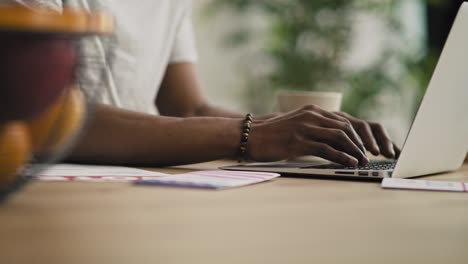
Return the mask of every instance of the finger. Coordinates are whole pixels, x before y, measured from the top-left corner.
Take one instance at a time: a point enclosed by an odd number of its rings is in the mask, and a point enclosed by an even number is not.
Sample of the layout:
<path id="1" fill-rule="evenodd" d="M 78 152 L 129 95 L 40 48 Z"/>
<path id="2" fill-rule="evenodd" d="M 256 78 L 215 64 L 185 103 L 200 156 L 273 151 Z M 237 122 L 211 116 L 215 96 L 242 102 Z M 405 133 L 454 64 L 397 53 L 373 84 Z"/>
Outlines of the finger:
<path id="1" fill-rule="evenodd" d="M 360 149 L 365 156 L 366 154 L 366 149 L 363 142 L 356 131 L 354 129 L 352 125 L 348 119 L 335 113 L 324 110 L 317 106 L 313 105 L 307 105 L 290 113 L 298 115 L 297 114 L 306 112 L 310 114 L 314 121 L 319 117 L 327 118 L 326 123 L 330 128 L 334 128 L 341 129 L 346 132 L 351 139 Z M 334 123 L 333 121 L 337 121 L 339 123 Z"/>
<path id="2" fill-rule="evenodd" d="M 305 154 L 312 155 L 323 158 L 327 160 L 347 166 L 351 166 L 354 167 L 358 165 L 358 160 L 355 158 L 341 151 L 339 151 L 328 145 L 319 142 L 309 141 L 309 143 L 305 145 L 307 149 Z"/>
<path id="3" fill-rule="evenodd" d="M 351 122 L 362 140 L 363 140 L 364 144 L 371 153 L 376 156 L 380 154 L 380 150 L 379 146 L 370 126 L 367 122 L 361 120 L 355 119 L 356 120 L 351 120 Z"/>
<path id="4" fill-rule="evenodd" d="M 395 159 L 398 159 L 401 153 L 401 149 L 394 143 L 393 142 L 393 147 L 395 154 Z"/>
<path id="5" fill-rule="evenodd" d="M 334 113 L 328 112 L 324 112 L 323 114 L 327 117 L 334 119 L 335 119 L 344 123 L 344 128 L 347 128 L 350 124 L 351 126 L 348 130 L 350 138 L 355 142 L 357 142 L 358 147 L 359 147 L 364 154 L 366 154 L 366 149 L 362 139 L 361 138 L 356 131 L 354 127 L 351 122 L 347 119 Z"/>
<path id="6" fill-rule="evenodd" d="M 341 112 L 334 112 L 329 114 L 342 118 L 338 120 L 344 120 L 342 121 L 348 123 L 352 124 L 354 137 L 356 137 L 359 141 L 361 145 L 360 147 L 363 151 L 365 153 L 367 152 L 367 148 L 366 150 L 367 145 L 363 138 L 362 139 L 362 135 L 360 135 L 358 130 L 357 130 L 359 123 L 360 120 L 349 115 L 345 113 Z"/>
<path id="7" fill-rule="evenodd" d="M 324 127 L 329 128 L 338 129 L 344 131 L 353 142 L 360 150 L 364 155 L 365 157 L 366 155 L 366 151 L 363 143 L 352 125 L 348 122 L 343 122 L 333 119 L 327 117 L 323 117 L 320 121 L 320 125 Z"/>
<path id="8" fill-rule="evenodd" d="M 314 127 L 311 132 L 312 135 L 309 135 L 309 137 L 316 141 L 324 143 L 333 147 L 338 150 L 343 151 L 350 155 L 358 160 L 361 165 L 366 165 L 369 163 L 369 159 L 365 155 L 348 136 L 344 131 L 337 129 L 328 129 L 320 127 Z"/>
<path id="9" fill-rule="evenodd" d="M 344 117 L 349 120 L 362 140 L 364 144 L 364 145 L 372 154 L 376 156 L 380 154 L 380 150 L 378 146 L 377 142 L 374 137 L 371 129 L 369 125 L 364 121 L 356 118 L 346 113 L 342 112 L 336 112 L 336 115 L 337 114 Z"/>
<path id="10" fill-rule="evenodd" d="M 395 158 L 395 154 L 393 142 L 391 140 L 386 130 L 381 124 L 375 123 L 370 123 L 371 128 L 374 135 L 380 148 L 382 154 L 386 157 L 391 158 Z"/>

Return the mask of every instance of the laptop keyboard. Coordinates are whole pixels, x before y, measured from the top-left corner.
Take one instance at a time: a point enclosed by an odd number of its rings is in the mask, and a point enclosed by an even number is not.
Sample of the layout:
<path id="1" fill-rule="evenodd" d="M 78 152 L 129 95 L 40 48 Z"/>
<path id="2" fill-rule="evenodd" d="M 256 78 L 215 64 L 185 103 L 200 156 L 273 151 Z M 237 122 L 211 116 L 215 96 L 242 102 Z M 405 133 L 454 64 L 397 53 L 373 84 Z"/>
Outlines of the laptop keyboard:
<path id="1" fill-rule="evenodd" d="M 375 161 L 370 161 L 368 165 L 364 166 L 352 167 L 347 167 L 340 165 L 336 164 L 330 164 L 315 166 L 301 167 L 301 169 L 313 168 L 316 169 L 330 169 L 351 170 L 393 170 L 396 164 L 396 161 L 380 160 L 373 160 Z"/>
<path id="2" fill-rule="evenodd" d="M 396 162 L 397 161 L 370 161 L 368 165 L 364 166 L 359 166 L 356 168 L 348 167 L 345 169 L 364 170 L 392 170 L 395 168 Z"/>

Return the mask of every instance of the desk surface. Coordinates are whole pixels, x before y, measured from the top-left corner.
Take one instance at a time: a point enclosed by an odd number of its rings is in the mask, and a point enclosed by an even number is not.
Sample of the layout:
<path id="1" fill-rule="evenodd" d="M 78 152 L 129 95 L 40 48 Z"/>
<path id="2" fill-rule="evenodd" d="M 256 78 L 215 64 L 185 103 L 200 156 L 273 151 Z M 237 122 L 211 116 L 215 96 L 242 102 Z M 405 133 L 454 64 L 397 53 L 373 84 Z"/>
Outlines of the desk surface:
<path id="1" fill-rule="evenodd" d="M 437 263 L 468 264 L 468 194 L 454 193 L 382 190 L 378 183 L 311 179 L 280 178 L 270 182 L 232 190 L 215 191 L 134 186 L 122 183 L 54 183 L 36 182 L 31 184 L 0 207 L 0 263 L 68 263 L 204 263 L 389 263 Z M 468 164 L 460 172 L 430 177 L 437 180 L 468 181 Z M 196 169 L 208 169 L 224 164 L 223 161 L 173 169 L 160 169 L 159 171 L 173 173 Z"/>

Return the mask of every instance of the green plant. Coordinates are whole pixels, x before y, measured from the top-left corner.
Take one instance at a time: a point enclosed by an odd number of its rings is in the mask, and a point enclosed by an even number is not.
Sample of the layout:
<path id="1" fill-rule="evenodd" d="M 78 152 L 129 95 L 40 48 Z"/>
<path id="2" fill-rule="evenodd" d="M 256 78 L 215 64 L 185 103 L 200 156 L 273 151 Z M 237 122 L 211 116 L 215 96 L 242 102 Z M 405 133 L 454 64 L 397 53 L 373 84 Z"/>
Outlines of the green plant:
<path id="1" fill-rule="evenodd" d="M 257 98 L 277 89 L 308 90 L 328 90 L 345 92 L 343 109 L 351 114 L 359 115 L 375 104 L 379 94 L 386 90 L 391 90 L 397 93 L 401 91 L 402 87 L 413 86 L 417 95 L 421 94 L 428 77 L 426 67 L 422 70 L 413 70 L 416 66 L 420 68 L 428 61 L 423 53 L 410 52 L 391 41 L 386 44 L 378 58 L 370 65 L 356 70 L 342 65 L 349 51 L 353 34 L 353 20 L 357 14 L 365 13 L 380 17 L 385 22 L 385 30 L 392 36 L 401 42 L 402 28 L 400 21 L 399 5 L 402 0 L 287 0 L 212 0 L 207 10 L 213 13 L 223 9 L 234 13 L 242 19 L 254 14 L 261 17 L 268 26 L 262 30 L 261 47 L 254 58 L 260 58 L 267 61 L 267 70 L 251 76 L 247 82 L 249 98 L 253 98 L 252 106 L 256 105 Z M 252 30 L 252 25 L 240 26 L 226 36 L 225 43 L 232 47 L 245 46 L 253 39 L 258 37 L 258 30 Z M 251 67 L 259 67 L 258 64 L 248 62 L 242 65 L 247 73 L 256 71 Z M 398 74 L 388 74 L 396 69 Z"/>

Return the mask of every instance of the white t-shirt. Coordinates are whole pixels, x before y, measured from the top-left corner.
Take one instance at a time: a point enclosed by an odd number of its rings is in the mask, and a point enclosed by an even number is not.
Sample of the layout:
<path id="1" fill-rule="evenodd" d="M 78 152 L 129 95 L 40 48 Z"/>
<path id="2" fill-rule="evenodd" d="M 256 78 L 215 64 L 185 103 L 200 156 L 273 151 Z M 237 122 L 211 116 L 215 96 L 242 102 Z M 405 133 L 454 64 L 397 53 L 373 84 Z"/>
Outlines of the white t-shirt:
<path id="1" fill-rule="evenodd" d="M 131 110 L 149 113 L 155 113 L 154 100 L 158 91 L 167 66 L 172 63 L 189 62 L 195 62 L 197 57 L 191 17 L 192 7 L 192 0 L 140 0 L 136 1 L 126 0 L 70 0 L 66 2 L 72 6 L 84 8 L 100 7 L 114 15 L 117 23 L 116 35 L 117 43 L 114 47 L 114 57 L 110 74 L 110 87 L 100 88 L 105 90 L 101 100 L 105 103 Z M 60 10 L 62 4 L 62 0 L 0 0 L 0 3 L 9 3 L 14 2 L 27 5 L 41 5 Z M 92 49 L 99 49 L 100 44 L 98 42 Z"/>

